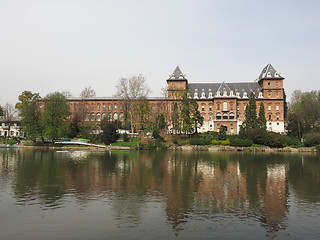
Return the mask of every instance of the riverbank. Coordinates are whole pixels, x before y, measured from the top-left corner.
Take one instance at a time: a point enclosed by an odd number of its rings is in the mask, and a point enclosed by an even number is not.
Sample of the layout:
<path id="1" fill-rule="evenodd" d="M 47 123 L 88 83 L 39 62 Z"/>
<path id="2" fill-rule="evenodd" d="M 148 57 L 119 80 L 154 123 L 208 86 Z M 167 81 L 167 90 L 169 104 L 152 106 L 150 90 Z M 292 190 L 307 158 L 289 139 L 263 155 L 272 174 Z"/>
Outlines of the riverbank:
<path id="1" fill-rule="evenodd" d="M 318 151 L 313 147 L 292 148 L 288 147 L 282 148 L 258 147 L 242 147 L 224 146 L 220 145 L 216 146 L 195 146 L 187 145 L 179 146 L 171 145 L 167 147 L 168 150 L 191 151 L 198 151 L 221 152 L 264 152 L 269 153 L 267 152 L 274 153 L 314 153 Z M 122 150 L 135 150 L 131 148 L 123 146 L 106 146 L 105 148 L 90 146 L 75 146 L 77 145 L 71 146 L 34 146 L 23 144 L 16 144 L 9 147 L 18 147 L 22 149 L 42 149 L 65 150 L 82 150 L 99 151 Z M 5 147 L 8 145 L 0 144 L 0 147 Z"/>

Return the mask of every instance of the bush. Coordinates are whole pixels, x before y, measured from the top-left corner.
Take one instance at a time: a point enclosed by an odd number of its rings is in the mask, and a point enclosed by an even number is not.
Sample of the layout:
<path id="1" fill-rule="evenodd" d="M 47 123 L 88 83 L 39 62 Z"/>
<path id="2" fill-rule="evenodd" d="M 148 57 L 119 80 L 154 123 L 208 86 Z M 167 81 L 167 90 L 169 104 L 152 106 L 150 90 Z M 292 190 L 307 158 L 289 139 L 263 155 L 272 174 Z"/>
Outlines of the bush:
<path id="1" fill-rule="evenodd" d="M 226 140 L 212 140 L 211 143 L 213 145 L 230 145 L 230 141 L 228 139 Z"/>
<path id="2" fill-rule="evenodd" d="M 268 132 L 267 135 L 267 144 L 264 144 L 270 147 L 280 148 L 284 147 L 286 141 L 286 137 L 285 136 L 278 133 L 272 132 Z"/>
<path id="3" fill-rule="evenodd" d="M 129 142 L 130 140 L 130 139 L 127 133 L 125 132 L 122 136 L 124 142 Z"/>
<path id="4" fill-rule="evenodd" d="M 252 140 L 246 139 L 241 139 L 237 137 L 235 138 L 231 138 L 230 140 L 230 144 L 231 146 L 240 147 L 247 147 L 252 146 L 253 143 Z"/>
<path id="5" fill-rule="evenodd" d="M 174 137 L 172 138 L 173 144 L 178 144 L 178 142 L 176 138 Z"/>
<path id="6" fill-rule="evenodd" d="M 306 134 L 304 139 L 304 143 L 306 147 L 310 147 L 315 146 L 320 144 L 320 133 L 309 133 L 307 134 Z"/>
<path id="7" fill-rule="evenodd" d="M 191 138 L 189 142 L 190 142 L 190 145 L 210 145 L 210 143 L 211 143 L 209 139 L 199 138 Z"/>
<path id="8" fill-rule="evenodd" d="M 8 140 L 7 137 L 4 141 L 4 143 L 9 145 L 13 145 L 18 143 L 18 141 L 14 136 L 13 138 L 9 138 Z"/>
<path id="9" fill-rule="evenodd" d="M 286 136 L 285 139 L 286 137 L 286 141 L 285 145 L 289 147 L 302 147 L 302 144 L 298 137 L 294 137 Z"/>
<path id="10" fill-rule="evenodd" d="M 263 129 L 255 128 L 257 129 L 248 129 L 245 133 L 245 138 L 251 140 L 256 144 L 267 145 L 267 131 Z"/>

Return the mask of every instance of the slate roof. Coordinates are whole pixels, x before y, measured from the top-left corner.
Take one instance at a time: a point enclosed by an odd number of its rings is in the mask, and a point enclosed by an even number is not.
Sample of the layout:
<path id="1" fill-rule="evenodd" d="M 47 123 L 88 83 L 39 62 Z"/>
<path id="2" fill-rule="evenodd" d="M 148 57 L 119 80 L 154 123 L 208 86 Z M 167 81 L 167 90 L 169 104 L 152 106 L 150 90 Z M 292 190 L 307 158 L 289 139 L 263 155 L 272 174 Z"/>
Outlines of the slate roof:
<path id="1" fill-rule="evenodd" d="M 261 88 L 259 84 L 256 82 L 251 82 L 231 83 L 227 83 L 221 82 L 223 83 L 190 83 L 188 84 L 189 88 L 189 92 L 193 98 L 196 91 L 198 94 L 198 98 L 201 99 L 202 93 L 204 91 L 205 95 L 206 100 L 209 96 L 210 91 L 212 93 L 213 98 L 220 97 L 238 97 L 237 92 L 241 98 L 245 97 L 245 93 L 246 93 L 248 98 L 250 97 L 251 91 L 255 93 L 256 98 L 258 97 L 260 92 L 261 92 Z M 220 96 L 216 96 L 218 91 L 220 92 Z M 223 96 L 224 92 L 226 92 L 228 96 Z M 231 91 L 233 92 L 233 96 L 230 96 Z"/>
<path id="2" fill-rule="evenodd" d="M 186 80 L 186 77 L 182 72 L 179 67 L 180 66 L 177 66 L 173 73 L 170 75 L 168 80 Z"/>
<path id="3" fill-rule="evenodd" d="M 281 74 L 277 72 L 273 66 L 269 63 L 262 71 L 258 79 L 259 82 L 261 79 L 270 78 L 280 79 L 284 79 L 281 75 Z"/>

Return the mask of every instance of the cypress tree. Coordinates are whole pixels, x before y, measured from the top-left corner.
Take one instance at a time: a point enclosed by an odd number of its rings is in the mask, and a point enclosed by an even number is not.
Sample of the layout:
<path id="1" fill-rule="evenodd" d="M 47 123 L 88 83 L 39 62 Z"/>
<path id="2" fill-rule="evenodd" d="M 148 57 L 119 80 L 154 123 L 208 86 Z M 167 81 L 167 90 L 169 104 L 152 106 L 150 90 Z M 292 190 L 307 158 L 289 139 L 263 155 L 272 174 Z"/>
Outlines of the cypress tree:
<path id="1" fill-rule="evenodd" d="M 258 123 L 258 127 L 263 130 L 266 130 L 266 123 L 265 112 L 264 105 L 261 101 L 260 106 L 259 112 Z"/>

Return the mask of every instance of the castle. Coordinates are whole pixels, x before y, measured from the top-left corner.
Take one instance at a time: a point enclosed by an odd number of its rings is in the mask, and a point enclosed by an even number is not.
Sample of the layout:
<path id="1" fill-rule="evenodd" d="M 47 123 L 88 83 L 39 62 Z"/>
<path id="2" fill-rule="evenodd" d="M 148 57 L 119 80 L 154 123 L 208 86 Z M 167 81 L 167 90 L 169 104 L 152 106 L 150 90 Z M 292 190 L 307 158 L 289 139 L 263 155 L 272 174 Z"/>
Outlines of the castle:
<path id="1" fill-rule="evenodd" d="M 251 82 L 217 83 L 190 83 L 178 66 L 167 80 L 167 98 L 147 98 L 152 110 L 152 116 L 164 114 L 168 125 L 168 132 L 173 132 L 170 114 L 172 114 L 173 104 L 181 98 L 181 93 L 188 90 L 188 96 L 197 100 L 199 110 L 204 119 L 202 126 L 198 128 L 198 132 L 217 131 L 222 124 L 227 128 L 227 133 L 232 134 L 238 133 L 241 125 L 245 119 L 245 108 L 248 103 L 251 92 L 255 94 L 258 112 L 261 101 L 265 108 L 265 115 L 267 122 L 267 130 L 281 133 L 285 133 L 284 122 L 284 93 L 283 82 L 284 78 L 275 69 L 270 63 L 262 71 L 260 75 L 256 80 Z M 72 114 L 84 103 L 87 112 L 85 117 L 87 122 L 99 122 L 106 117 L 110 120 L 124 120 L 124 111 L 122 107 L 122 99 L 115 98 L 71 98 L 67 100 Z"/>

